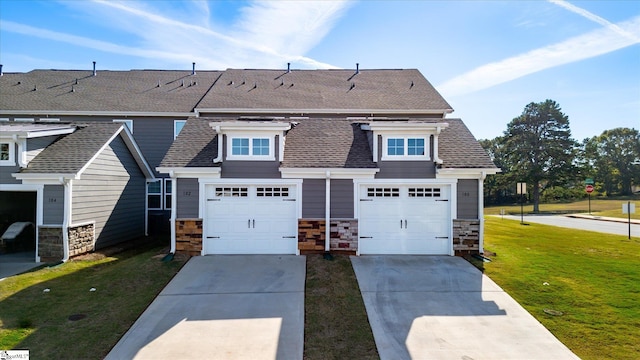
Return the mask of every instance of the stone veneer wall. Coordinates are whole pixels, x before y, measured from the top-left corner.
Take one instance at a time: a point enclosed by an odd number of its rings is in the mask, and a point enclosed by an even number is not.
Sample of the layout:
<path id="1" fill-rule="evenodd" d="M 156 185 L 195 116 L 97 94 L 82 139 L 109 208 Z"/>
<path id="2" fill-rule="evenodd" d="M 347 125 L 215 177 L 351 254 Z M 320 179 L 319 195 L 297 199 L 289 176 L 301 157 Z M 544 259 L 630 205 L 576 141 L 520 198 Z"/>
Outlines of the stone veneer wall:
<path id="1" fill-rule="evenodd" d="M 176 219 L 175 223 L 176 233 L 176 253 L 185 254 L 192 256 L 197 256 L 201 255 L 203 243 L 203 223 L 202 219 Z"/>
<path id="2" fill-rule="evenodd" d="M 38 226 L 38 255 L 42 262 L 52 262 L 62 260 L 64 254 L 63 251 L 63 234 L 61 226 Z"/>
<path id="3" fill-rule="evenodd" d="M 302 252 L 322 252 L 325 250 L 326 236 L 326 221 L 323 219 L 298 219 L 298 249 Z"/>
<path id="4" fill-rule="evenodd" d="M 78 226 L 70 227 L 68 231 L 69 245 L 69 256 L 73 256 L 92 251 L 95 249 L 95 223 L 90 223 L 88 224 L 80 225 Z"/>
<path id="5" fill-rule="evenodd" d="M 330 251 L 339 251 L 356 252 L 358 248 L 358 219 L 334 219 L 330 221 Z"/>
<path id="6" fill-rule="evenodd" d="M 479 253 L 479 232 L 480 224 L 479 220 L 473 220 L 453 219 L 453 247 L 455 255 L 459 256 Z"/>

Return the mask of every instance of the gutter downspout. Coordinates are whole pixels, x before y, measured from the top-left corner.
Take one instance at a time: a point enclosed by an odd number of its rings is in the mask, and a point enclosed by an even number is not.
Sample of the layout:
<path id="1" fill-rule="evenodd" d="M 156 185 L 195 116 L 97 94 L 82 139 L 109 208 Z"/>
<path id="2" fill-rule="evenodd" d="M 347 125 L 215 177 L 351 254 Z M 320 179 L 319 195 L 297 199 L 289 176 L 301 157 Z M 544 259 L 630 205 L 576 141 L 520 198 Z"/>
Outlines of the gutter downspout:
<path id="1" fill-rule="evenodd" d="M 484 208 L 484 196 L 483 192 L 484 186 L 484 181 L 487 175 L 485 171 L 483 171 L 480 178 L 478 182 L 478 206 L 479 228 L 479 250 L 480 254 L 484 254 L 484 212 L 483 214 Z"/>
<path id="2" fill-rule="evenodd" d="M 220 127 L 218 124 L 214 129 L 218 138 L 218 152 L 217 157 L 213 159 L 213 163 L 219 163 L 222 161 L 223 153 L 223 140 Z"/>
<path id="3" fill-rule="evenodd" d="M 331 230 L 330 223 L 330 184 L 331 172 L 327 170 L 326 173 L 326 178 L 325 183 L 326 187 L 325 192 L 325 252 L 330 252 L 330 233 L 331 235 L 330 228 Z"/>
<path id="4" fill-rule="evenodd" d="M 171 246 L 170 253 L 175 254 L 176 250 L 176 230 L 175 226 L 176 222 L 177 195 L 177 180 L 173 171 L 170 171 L 169 175 L 171 180 L 171 209 L 170 222 L 171 230 L 170 228 L 171 240 Z"/>
<path id="5" fill-rule="evenodd" d="M 62 226 L 63 244 L 63 255 L 62 262 L 67 262 L 69 258 L 69 242 L 68 229 L 72 221 L 72 180 L 68 179 L 60 178 L 60 181 L 64 188 L 64 201 L 63 222 Z"/>
<path id="6" fill-rule="evenodd" d="M 443 164 L 443 160 L 439 158 L 438 149 L 438 137 L 442 129 L 441 127 L 437 127 L 437 130 L 435 135 L 434 136 L 434 141 L 433 145 L 434 151 L 433 158 L 435 163 L 438 164 Z"/>
<path id="7" fill-rule="evenodd" d="M 25 168 L 27 167 L 26 160 L 26 139 L 21 139 L 15 134 L 12 135 L 12 140 L 16 143 L 18 147 L 16 157 L 17 162 L 20 167 L 21 168 Z"/>

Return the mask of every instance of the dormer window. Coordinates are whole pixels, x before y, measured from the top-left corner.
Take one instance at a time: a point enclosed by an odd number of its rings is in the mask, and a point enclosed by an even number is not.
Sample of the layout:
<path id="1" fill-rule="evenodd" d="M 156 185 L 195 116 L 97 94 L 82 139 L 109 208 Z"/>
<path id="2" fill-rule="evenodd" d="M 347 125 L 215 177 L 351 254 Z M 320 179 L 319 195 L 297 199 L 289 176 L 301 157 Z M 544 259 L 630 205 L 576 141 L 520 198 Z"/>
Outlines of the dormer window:
<path id="1" fill-rule="evenodd" d="M 428 147 L 427 149 L 428 137 L 402 136 L 390 136 L 384 137 L 383 148 L 383 153 L 382 160 L 429 160 Z"/>
<path id="2" fill-rule="evenodd" d="M 231 137 L 228 143 L 228 159 L 233 160 L 274 160 L 273 142 L 271 138 L 265 137 L 253 137 L 249 136 L 245 137 L 240 136 L 236 137 Z"/>

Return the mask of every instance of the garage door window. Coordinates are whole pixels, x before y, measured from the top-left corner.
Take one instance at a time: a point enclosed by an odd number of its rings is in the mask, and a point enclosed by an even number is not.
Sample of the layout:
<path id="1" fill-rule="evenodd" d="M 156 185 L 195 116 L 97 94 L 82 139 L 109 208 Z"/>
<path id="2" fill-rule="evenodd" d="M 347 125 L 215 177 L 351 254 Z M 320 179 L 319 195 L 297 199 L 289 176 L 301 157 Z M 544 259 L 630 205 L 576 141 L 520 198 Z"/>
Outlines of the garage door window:
<path id="1" fill-rule="evenodd" d="M 368 188 L 367 191 L 367 196 L 370 197 L 399 197 L 399 188 Z"/>
<path id="2" fill-rule="evenodd" d="M 409 188 L 408 191 L 408 196 L 411 197 L 440 197 L 441 193 L 441 192 L 440 188 Z"/>
<path id="3" fill-rule="evenodd" d="M 247 197 L 248 195 L 248 188 L 246 187 L 216 187 L 215 192 L 215 196 L 218 197 Z"/>
<path id="4" fill-rule="evenodd" d="M 256 195 L 259 197 L 288 197 L 289 195 L 289 188 L 287 187 L 258 187 L 256 190 Z"/>

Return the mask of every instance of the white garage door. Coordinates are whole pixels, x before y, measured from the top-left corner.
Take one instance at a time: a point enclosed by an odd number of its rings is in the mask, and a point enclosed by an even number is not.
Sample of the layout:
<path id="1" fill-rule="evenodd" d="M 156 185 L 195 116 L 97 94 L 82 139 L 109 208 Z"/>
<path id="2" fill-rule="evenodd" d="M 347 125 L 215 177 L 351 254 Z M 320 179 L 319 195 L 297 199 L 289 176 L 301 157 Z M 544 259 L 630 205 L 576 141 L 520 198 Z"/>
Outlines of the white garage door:
<path id="1" fill-rule="evenodd" d="M 204 254 L 295 254 L 297 249 L 297 215 L 296 195 L 295 186 L 264 185 L 229 186 L 223 185 L 207 185 L 205 191 L 206 195 L 206 212 L 204 228 Z"/>
<path id="2" fill-rule="evenodd" d="M 449 236 L 451 230 L 450 203 L 449 198 L 450 186 L 446 185 L 440 186 L 427 185 L 423 186 L 407 185 L 397 186 L 372 186 L 362 185 L 360 189 L 359 214 L 359 254 L 449 254 L 451 243 Z"/>

